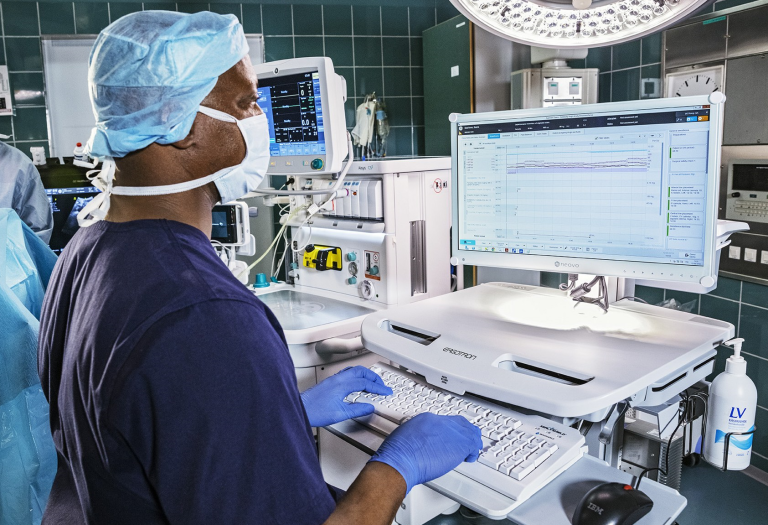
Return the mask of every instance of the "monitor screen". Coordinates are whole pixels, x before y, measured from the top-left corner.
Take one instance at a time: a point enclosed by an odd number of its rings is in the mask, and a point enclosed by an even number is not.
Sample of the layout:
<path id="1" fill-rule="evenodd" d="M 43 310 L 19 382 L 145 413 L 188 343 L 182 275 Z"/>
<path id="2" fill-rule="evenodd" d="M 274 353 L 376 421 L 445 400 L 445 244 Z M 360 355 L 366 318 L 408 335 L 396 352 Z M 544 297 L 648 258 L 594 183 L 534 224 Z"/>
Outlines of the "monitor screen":
<path id="1" fill-rule="evenodd" d="M 665 264 L 671 267 L 704 267 L 711 258 L 712 233 L 716 222 L 710 157 L 712 141 L 716 142 L 720 132 L 712 127 L 712 105 L 702 105 L 606 111 L 562 109 L 559 115 L 531 118 L 473 121 L 470 115 L 456 125 L 456 160 L 458 204 L 458 252 L 498 252 L 490 266 L 526 267 L 520 255 L 552 258 L 552 271 L 564 271 L 584 265 L 567 263 L 570 258 L 620 262 Z M 608 270 L 602 275 L 617 275 L 619 266 Z M 515 263 L 498 260 L 516 255 Z M 530 269 L 550 269 L 545 264 Z"/>
<path id="2" fill-rule="evenodd" d="M 275 157 L 310 155 L 325 155 L 326 147 L 319 72 L 315 71 L 279 76 L 260 78 L 258 89 L 258 103 L 266 115 L 269 123 L 270 143 L 270 156 Z"/>
<path id="3" fill-rule="evenodd" d="M 54 225 L 49 245 L 55 253 L 60 254 L 66 245 L 79 228 L 77 220 L 77 213 L 101 191 L 93 186 L 86 176 L 87 169 L 77 167 L 69 163 L 59 164 L 57 159 L 49 159 L 47 166 L 37 166 L 53 213 Z"/>

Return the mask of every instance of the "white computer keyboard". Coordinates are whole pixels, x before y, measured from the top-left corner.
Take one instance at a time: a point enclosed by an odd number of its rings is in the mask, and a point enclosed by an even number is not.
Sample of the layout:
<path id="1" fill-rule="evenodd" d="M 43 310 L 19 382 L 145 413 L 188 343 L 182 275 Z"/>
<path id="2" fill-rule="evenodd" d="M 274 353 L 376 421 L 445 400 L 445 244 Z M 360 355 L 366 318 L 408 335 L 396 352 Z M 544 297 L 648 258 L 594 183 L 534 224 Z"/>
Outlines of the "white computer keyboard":
<path id="1" fill-rule="evenodd" d="M 394 392 L 390 397 L 357 391 L 346 398 L 346 402 L 360 402 L 374 405 L 375 413 L 355 420 L 387 436 L 408 419 L 420 413 L 431 412 L 440 415 L 462 415 L 481 429 L 484 447 L 477 462 L 460 464 L 455 471 L 519 502 L 528 498 L 579 459 L 583 454 L 584 438 L 577 430 L 538 416 L 526 415 L 473 397 L 456 395 L 430 385 L 420 377 L 383 363 L 370 366 Z"/>

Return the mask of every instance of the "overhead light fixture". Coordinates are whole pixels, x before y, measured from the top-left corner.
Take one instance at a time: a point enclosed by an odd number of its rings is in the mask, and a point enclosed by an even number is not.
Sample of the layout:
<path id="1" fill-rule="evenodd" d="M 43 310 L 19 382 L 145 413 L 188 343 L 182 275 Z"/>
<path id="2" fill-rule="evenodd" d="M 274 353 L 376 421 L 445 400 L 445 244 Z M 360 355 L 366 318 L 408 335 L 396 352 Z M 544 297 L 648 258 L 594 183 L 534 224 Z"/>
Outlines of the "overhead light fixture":
<path id="1" fill-rule="evenodd" d="M 451 0 L 454 6 L 476 25 L 502 37 L 521 43 L 550 48 L 576 48 L 597 47 L 631 40 L 659 30 L 692 14 L 712 0 L 492 0 Z"/>

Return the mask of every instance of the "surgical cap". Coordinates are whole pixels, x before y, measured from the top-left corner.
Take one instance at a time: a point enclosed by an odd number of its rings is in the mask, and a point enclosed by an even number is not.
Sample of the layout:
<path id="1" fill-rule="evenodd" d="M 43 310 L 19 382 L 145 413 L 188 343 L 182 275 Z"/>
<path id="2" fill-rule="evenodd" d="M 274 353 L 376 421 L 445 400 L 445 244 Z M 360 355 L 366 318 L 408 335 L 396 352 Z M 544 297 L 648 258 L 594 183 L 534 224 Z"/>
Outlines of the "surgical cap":
<path id="1" fill-rule="evenodd" d="M 169 144 L 185 138 L 189 133 L 201 102 L 211 92 L 220 76 L 246 56 L 249 50 L 242 28 L 235 16 L 203 12 L 192 14 L 163 11 L 143 11 L 124 16 L 105 28 L 99 35 L 91 51 L 88 72 L 89 91 L 96 122 L 85 151 L 93 157 L 121 157 L 154 143 Z"/>

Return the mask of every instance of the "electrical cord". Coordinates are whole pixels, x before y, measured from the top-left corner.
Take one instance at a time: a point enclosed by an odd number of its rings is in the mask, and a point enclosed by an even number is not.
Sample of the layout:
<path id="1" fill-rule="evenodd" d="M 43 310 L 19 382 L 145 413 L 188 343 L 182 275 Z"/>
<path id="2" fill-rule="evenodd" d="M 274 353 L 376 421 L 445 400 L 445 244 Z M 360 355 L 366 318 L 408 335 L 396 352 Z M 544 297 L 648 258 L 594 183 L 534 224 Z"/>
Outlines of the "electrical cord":
<path id="1" fill-rule="evenodd" d="M 671 445 L 675 435 L 683 423 L 688 424 L 687 420 L 689 405 L 689 396 L 686 392 L 682 392 L 683 399 L 681 402 L 682 406 L 678 410 L 678 422 L 668 441 L 665 456 L 665 468 L 663 469 L 659 467 L 647 468 L 642 471 L 638 477 L 637 481 L 634 488 L 638 490 L 643 477 L 648 473 L 655 471 L 659 471 L 662 475 L 666 477 L 669 471 L 669 457 Z M 680 413 L 682 410 L 682 418 Z"/>
<path id="2" fill-rule="evenodd" d="M 638 297 L 634 296 L 625 296 L 618 300 L 620 301 L 625 299 L 634 301 L 639 302 L 645 304 L 649 304 L 648 302 Z"/>

